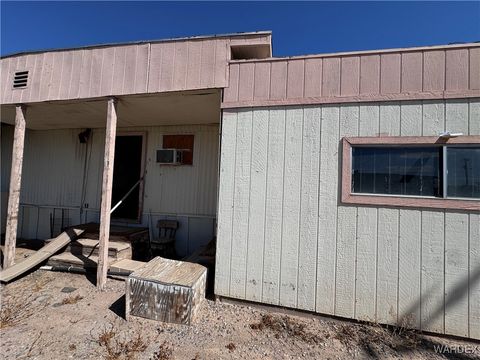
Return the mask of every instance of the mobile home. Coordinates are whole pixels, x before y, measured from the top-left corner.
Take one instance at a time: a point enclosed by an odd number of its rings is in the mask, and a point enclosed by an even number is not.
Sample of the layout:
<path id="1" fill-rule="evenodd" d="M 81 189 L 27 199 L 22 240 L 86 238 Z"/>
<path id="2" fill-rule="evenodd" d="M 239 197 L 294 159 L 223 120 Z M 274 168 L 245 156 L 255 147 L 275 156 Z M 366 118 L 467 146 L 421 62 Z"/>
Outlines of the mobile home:
<path id="1" fill-rule="evenodd" d="M 150 227 L 160 218 L 177 219 L 180 223 L 175 246 L 180 256 L 186 256 L 216 236 L 215 295 L 343 317 L 389 324 L 408 324 L 426 331 L 480 339 L 480 44 L 469 44 L 315 55 L 286 58 L 272 58 L 271 33 L 262 32 L 14 54 L 1 58 L 2 184 L 2 232 L 18 212 L 17 238 L 44 239 L 56 234 L 63 226 L 93 222 Z M 112 207 L 137 180 L 139 184 L 111 219 L 102 218 L 102 200 L 111 197 Z M 7 204 L 7 198 L 13 199 L 20 189 L 19 205 Z M 110 139 L 116 138 L 115 151 L 108 150 Z M 113 158 L 113 179 L 106 170 Z M 25 124 L 25 141 L 17 140 Z M 11 168 L 17 183 L 10 181 Z"/>

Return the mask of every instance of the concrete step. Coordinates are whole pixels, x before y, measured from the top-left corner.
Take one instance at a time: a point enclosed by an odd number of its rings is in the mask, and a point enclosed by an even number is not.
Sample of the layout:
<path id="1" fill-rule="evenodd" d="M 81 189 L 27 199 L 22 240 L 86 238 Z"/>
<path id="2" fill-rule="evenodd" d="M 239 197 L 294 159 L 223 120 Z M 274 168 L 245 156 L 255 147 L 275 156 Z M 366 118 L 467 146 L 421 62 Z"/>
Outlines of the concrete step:
<path id="1" fill-rule="evenodd" d="M 85 256 L 92 256 L 90 255 L 98 256 L 99 248 L 99 241 L 92 239 L 82 238 L 74 241 L 66 248 L 66 252 L 70 252 L 74 255 Z M 108 256 L 114 258 L 118 260 L 127 259 L 131 259 L 132 255 L 132 249 L 130 243 L 126 242 L 116 242 L 110 241 L 109 243 Z"/>

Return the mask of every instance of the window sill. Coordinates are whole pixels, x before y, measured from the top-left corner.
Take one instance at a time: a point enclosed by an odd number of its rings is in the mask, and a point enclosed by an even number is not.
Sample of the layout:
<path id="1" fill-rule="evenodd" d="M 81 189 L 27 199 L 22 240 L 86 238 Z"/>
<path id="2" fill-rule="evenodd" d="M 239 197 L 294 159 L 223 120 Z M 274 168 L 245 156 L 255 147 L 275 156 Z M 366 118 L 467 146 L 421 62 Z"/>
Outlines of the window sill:
<path id="1" fill-rule="evenodd" d="M 460 199 L 446 198 L 424 197 L 372 194 L 359 194 L 351 193 L 351 149 L 352 145 L 372 145 L 370 144 L 396 146 L 400 145 L 463 144 L 478 144 L 480 141 L 480 136 L 463 136 L 446 140 L 436 137 L 401 137 L 394 136 L 390 137 L 361 137 L 343 138 L 342 149 L 342 177 L 341 202 L 345 204 L 372 206 L 399 207 L 414 208 L 462 210 L 480 212 L 480 201 L 477 199 Z"/>
<path id="2" fill-rule="evenodd" d="M 480 201 L 475 199 L 469 200 L 448 199 L 428 197 L 424 198 L 416 197 L 403 196 L 381 195 L 353 194 L 342 194 L 342 203 L 351 204 L 377 206 L 400 207 L 428 208 L 433 209 L 449 209 L 473 211 L 480 211 Z"/>

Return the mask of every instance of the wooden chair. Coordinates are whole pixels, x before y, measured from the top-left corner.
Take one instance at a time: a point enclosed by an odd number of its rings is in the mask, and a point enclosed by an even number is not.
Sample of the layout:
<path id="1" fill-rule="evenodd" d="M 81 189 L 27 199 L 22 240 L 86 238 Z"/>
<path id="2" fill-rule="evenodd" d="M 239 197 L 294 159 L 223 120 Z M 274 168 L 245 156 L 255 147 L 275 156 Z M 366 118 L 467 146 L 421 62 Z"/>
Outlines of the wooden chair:
<path id="1" fill-rule="evenodd" d="M 157 224 L 157 228 L 159 229 L 158 235 L 159 234 L 158 238 L 150 239 L 150 255 L 152 258 L 157 251 L 160 256 L 171 259 L 176 257 L 175 246 L 175 240 L 176 232 L 179 226 L 178 221 L 172 220 L 159 220 Z"/>

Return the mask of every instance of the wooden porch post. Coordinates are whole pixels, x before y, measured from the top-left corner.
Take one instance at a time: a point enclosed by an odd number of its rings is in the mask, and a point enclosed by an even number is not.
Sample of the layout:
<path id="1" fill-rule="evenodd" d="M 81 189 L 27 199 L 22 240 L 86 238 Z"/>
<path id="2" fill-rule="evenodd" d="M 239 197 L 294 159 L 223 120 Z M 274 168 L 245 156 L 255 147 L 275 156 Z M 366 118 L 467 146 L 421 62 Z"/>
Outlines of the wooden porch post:
<path id="1" fill-rule="evenodd" d="M 25 118 L 25 107 L 22 105 L 16 105 L 16 111 L 14 137 L 12 156 L 9 193 L 6 227 L 3 268 L 8 268 L 14 264 L 15 253 L 17 233 L 19 202 L 21 183 L 23 156 L 24 154 L 24 144 L 26 123 Z"/>
<path id="2" fill-rule="evenodd" d="M 115 142 L 116 134 L 117 119 L 116 106 L 116 99 L 110 98 L 108 102 L 106 131 L 104 157 L 104 164 L 102 182 L 101 212 L 100 217 L 99 248 L 99 252 L 97 274 L 97 288 L 103 291 L 107 280 L 109 236 L 110 228 L 110 217 L 112 190 L 114 163 Z"/>

